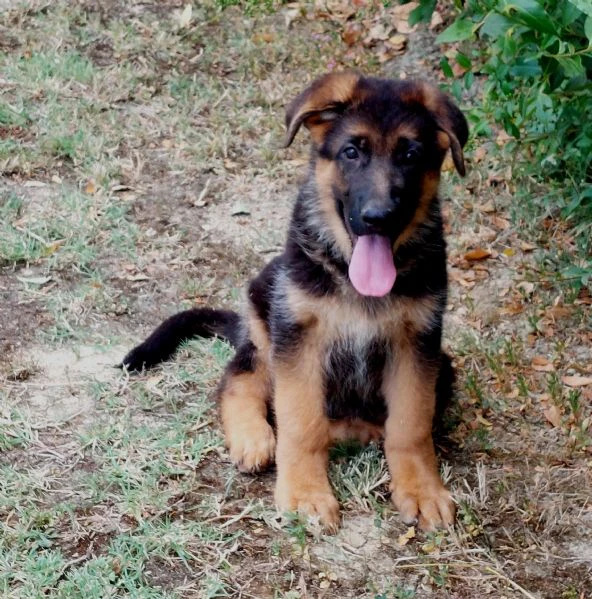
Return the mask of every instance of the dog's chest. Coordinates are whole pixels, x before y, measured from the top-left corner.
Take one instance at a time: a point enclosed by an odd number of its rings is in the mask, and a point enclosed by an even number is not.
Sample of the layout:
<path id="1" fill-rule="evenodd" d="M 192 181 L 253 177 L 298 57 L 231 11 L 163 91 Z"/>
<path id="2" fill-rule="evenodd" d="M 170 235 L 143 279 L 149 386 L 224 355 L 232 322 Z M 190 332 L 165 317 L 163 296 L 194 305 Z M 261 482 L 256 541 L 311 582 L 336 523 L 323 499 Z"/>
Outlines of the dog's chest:
<path id="1" fill-rule="evenodd" d="M 346 337 L 336 341 L 327 348 L 324 359 L 325 406 L 327 417 L 333 420 L 350 419 L 359 419 L 378 424 L 383 424 L 387 416 L 385 400 L 381 390 L 383 374 L 389 351 L 386 341 L 378 336 L 369 340 L 350 337 Z"/>

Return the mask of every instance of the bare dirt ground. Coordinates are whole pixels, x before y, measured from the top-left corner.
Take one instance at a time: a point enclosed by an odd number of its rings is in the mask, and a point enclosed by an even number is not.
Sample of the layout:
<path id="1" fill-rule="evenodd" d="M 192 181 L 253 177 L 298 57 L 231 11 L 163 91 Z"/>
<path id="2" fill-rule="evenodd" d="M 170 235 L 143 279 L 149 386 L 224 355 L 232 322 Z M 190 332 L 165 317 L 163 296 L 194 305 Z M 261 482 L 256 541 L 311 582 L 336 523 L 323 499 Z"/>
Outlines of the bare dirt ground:
<path id="1" fill-rule="evenodd" d="M 191 342 L 172 363 L 132 378 L 112 366 L 161 319 L 181 308 L 198 304 L 238 306 L 244 282 L 281 247 L 291 205 L 308 158 L 305 137 L 288 150 L 281 150 L 283 106 L 315 76 L 344 65 L 384 76 L 440 78 L 433 28 L 407 31 L 398 7 L 389 3 L 297 2 L 266 11 L 263 1 L 224 9 L 224 2 L 203 2 L 189 8 L 182 2 L 78 2 L 1 2 L 0 51 L 0 591 L 6 597 L 270 597 L 303 598 L 522 597 L 582 599 L 592 596 L 592 440 L 590 435 L 592 392 L 592 337 L 589 290 L 570 287 L 555 277 L 557 261 L 570 258 L 573 243 L 564 223 L 529 212 L 528 200 L 515 198 L 510 168 L 495 159 L 502 135 L 472 140 L 468 155 L 470 174 L 464 181 L 447 172 L 442 185 L 448 229 L 451 294 L 445 339 L 458 369 L 458 390 L 449 437 L 442 449 L 443 472 L 459 504 L 456 528 L 428 535 L 402 525 L 388 501 L 388 474 L 379 448 L 338 447 L 333 454 L 332 478 L 343 509 L 343 529 L 330 537 L 295 517 L 279 517 L 272 504 L 273 471 L 256 477 L 236 473 L 225 452 L 210 395 L 231 350 L 221 342 Z"/>

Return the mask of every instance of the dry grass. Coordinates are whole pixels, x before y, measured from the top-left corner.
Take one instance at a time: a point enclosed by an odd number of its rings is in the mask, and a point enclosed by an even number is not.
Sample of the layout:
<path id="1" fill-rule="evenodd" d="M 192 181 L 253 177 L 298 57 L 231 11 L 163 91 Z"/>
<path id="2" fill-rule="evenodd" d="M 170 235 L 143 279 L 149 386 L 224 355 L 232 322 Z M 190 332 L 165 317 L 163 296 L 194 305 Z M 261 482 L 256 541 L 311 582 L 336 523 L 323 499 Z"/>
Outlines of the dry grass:
<path id="1" fill-rule="evenodd" d="M 589 296 L 556 283 L 550 275 L 553 262 L 566 246 L 560 223 L 536 221 L 513 204 L 511 179 L 501 176 L 492 146 L 473 166 L 467 182 L 448 177 L 442 186 L 450 225 L 451 298 L 447 341 L 458 363 L 459 391 L 449 443 L 443 448 L 443 471 L 459 503 L 456 529 L 428 536 L 404 527 L 388 502 L 386 466 L 379 448 L 338 447 L 333 454 L 332 479 L 344 510 L 343 529 L 332 538 L 296 518 L 279 518 L 271 502 L 273 472 L 256 478 L 239 474 L 229 464 L 209 396 L 231 351 L 222 342 L 190 343 L 175 361 L 142 376 L 129 377 L 110 367 L 161 318 L 185 305 L 238 303 L 244 281 L 280 247 L 292 200 L 306 160 L 306 141 L 280 152 L 283 105 L 312 78 L 332 65 L 359 64 L 364 70 L 392 75 L 415 70 L 433 77 L 430 35 L 417 32 L 406 55 L 379 68 L 373 49 L 344 47 L 335 21 L 301 16 L 314 14 L 312 3 L 278 8 L 269 15 L 259 2 L 249 2 L 247 12 L 206 2 L 193 7 L 190 24 L 181 27 L 182 2 L 80 2 L 25 2 L 4 12 L 1 24 L 0 199 L 0 592 L 7 597 L 325 597 L 411 598 L 416 597 L 590 597 L 592 546 L 590 386 L 568 387 L 565 377 L 592 372 Z M 484 262 L 466 261 L 465 254 L 476 247 L 488 248 L 493 255 Z"/>

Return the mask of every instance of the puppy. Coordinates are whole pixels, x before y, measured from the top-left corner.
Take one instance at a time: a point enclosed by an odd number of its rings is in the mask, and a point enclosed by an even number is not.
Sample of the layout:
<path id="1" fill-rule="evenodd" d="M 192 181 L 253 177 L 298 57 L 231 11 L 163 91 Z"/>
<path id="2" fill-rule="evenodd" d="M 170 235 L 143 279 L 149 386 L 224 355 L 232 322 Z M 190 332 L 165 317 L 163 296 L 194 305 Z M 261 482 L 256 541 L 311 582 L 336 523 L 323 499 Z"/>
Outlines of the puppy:
<path id="1" fill-rule="evenodd" d="M 187 310 L 168 319 L 145 341 L 126 356 L 122 364 L 130 370 L 148 367 L 169 357 L 182 341 L 193 336 L 219 336 L 235 344 L 236 352 L 219 386 L 222 423 L 231 459 L 243 471 L 258 471 L 275 461 L 277 468 L 275 499 L 280 510 L 296 510 L 318 518 L 329 529 L 338 527 L 339 507 L 328 480 L 328 449 L 334 441 L 353 437 L 363 442 L 384 437 L 384 449 L 391 475 L 392 500 L 406 523 L 418 522 L 424 530 L 454 523 L 454 503 L 439 476 L 432 435 L 435 411 L 451 393 L 452 368 L 441 348 L 442 321 L 447 299 L 446 253 L 438 191 L 441 167 L 448 150 L 459 173 L 464 174 L 463 148 L 468 136 L 467 121 L 449 97 L 425 82 L 374 79 L 351 72 L 338 72 L 317 79 L 290 104 L 286 113 L 287 147 L 303 125 L 311 133 L 312 145 L 308 174 L 295 203 L 283 253 L 271 261 L 250 284 L 244 313 L 207 309 Z"/>

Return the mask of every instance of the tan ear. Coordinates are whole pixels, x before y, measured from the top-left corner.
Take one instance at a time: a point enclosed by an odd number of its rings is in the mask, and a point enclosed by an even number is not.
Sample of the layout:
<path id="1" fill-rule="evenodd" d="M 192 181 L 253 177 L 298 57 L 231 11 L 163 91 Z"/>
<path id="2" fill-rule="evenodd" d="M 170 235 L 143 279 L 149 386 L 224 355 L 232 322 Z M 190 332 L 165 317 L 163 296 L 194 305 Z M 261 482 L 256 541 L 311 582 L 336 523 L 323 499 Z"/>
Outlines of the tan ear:
<path id="1" fill-rule="evenodd" d="M 356 87 L 361 75 L 351 71 L 331 73 L 316 80 L 290 103 L 286 111 L 286 136 L 284 146 L 288 147 L 292 142 L 302 124 L 309 129 L 315 142 L 320 143 L 323 139 L 331 121 L 335 120 L 354 100 Z"/>
<path id="2" fill-rule="evenodd" d="M 434 116 L 438 126 L 447 136 L 454 164 L 459 174 L 463 177 L 466 172 L 463 153 L 462 149 L 468 140 L 468 124 L 463 114 L 450 97 L 436 87 L 425 82 L 410 82 L 408 88 L 404 94 L 404 100 L 412 102 L 421 102 Z"/>

